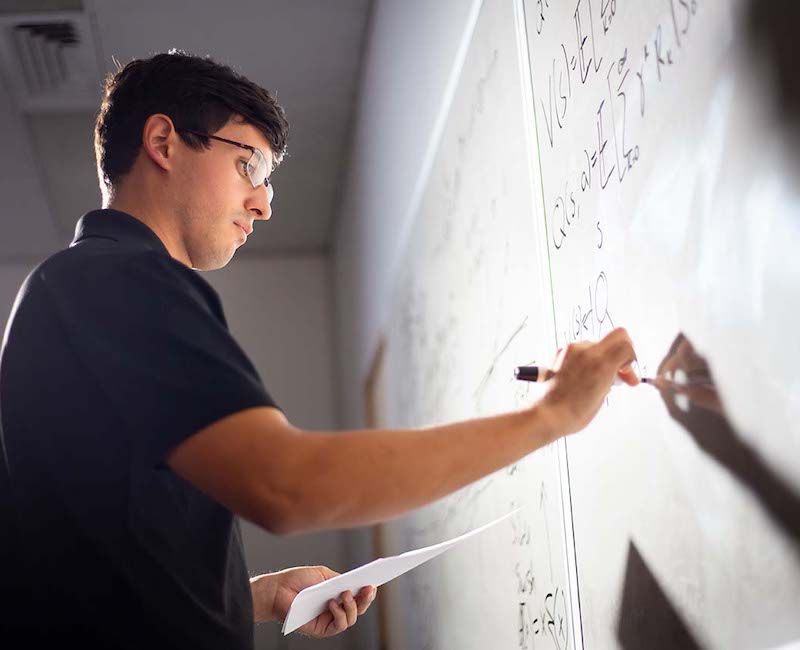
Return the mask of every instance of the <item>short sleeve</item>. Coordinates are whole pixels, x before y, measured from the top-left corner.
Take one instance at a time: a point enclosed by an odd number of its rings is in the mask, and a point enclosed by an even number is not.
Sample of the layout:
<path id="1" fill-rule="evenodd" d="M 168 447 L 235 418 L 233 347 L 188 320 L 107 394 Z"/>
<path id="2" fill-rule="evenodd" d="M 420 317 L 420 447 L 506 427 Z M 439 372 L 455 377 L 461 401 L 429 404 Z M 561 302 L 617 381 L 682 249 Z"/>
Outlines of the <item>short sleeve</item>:
<path id="1" fill-rule="evenodd" d="M 176 268 L 177 262 L 157 253 L 142 253 L 126 256 L 106 256 L 73 272 L 69 270 L 42 278 L 59 320 L 79 362 L 85 364 L 87 373 L 97 380 L 98 399 L 106 399 L 129 431 L 134 456 L 150 465 L 160 462 L 169 450 L 199 430 L 227 416 L 247 408 L 262 406 L 277 407 L 250 360 L 229 332 L 219 300 L 211 287 L 201 277 L 193 278 L 194 270 Z"/>

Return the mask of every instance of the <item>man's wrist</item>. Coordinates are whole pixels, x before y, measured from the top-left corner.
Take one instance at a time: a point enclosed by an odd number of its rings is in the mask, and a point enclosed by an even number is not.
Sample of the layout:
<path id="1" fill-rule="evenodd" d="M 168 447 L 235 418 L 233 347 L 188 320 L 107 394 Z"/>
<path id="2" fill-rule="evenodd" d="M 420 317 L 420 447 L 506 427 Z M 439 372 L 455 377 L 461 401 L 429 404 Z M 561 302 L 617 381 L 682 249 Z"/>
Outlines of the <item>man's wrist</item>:
<path id="1" fill-rule="evenodd" d="M 534 430 L 537 436 L 541 436 L 542 441 L 545 445 L 554 442 L 564 435 L 563 430 L 563 425 L 552 409 L 548 408 L 547 404 L 542 399 L 528 410 L 534 423 Z"/>
<path id="2" fill-rule="evenodd" d="M 250 579 L 250 583 L 253 603 L 254 621 L 258 623 L 274 621 L 278 620 L 274 610 L 275 597 L 277 592 L 278 584 L 278 579 L 277 574 L 263 574 Z"/>

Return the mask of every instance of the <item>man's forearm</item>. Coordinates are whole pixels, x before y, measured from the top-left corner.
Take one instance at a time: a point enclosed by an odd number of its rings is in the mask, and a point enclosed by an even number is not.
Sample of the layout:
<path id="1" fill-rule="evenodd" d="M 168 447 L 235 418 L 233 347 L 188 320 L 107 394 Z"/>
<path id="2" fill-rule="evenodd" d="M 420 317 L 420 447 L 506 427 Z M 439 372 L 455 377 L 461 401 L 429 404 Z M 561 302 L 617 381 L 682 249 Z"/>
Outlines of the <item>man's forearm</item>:
<path id="1" fill-rule="evenodd" d="M 282 532 L 303 532 L 311 530 L 367 525 L 394 517 L 435 500 L 510 464 L 550 442 L 556 437 L 551 423 L 539 406 L 533 409 L 428 428 L 407 430 L 365 430 L 338 432 L 297 432 L 290 458 L 282 457 L 280 465 L 275 468 L 283 479 L 293 484 L 284 491 L 292 494 L 291 505 L 282 516 Z"/>

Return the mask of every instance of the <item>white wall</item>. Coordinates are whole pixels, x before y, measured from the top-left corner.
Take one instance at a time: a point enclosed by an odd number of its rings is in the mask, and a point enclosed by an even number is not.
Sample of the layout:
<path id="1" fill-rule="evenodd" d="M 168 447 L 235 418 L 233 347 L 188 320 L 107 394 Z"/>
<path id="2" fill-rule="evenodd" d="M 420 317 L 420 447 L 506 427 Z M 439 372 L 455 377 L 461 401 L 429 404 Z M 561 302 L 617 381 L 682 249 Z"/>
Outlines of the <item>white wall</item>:
<path id="1" fill-rule="evenodd" d="M 400 252 L 414 199 L 425 179 L 424 163 L 435 147 L 436 124 L 453 78 L 453 72 L 478 3 L 474 0 L 442 0 L 438 2 L 386 0 L 375 0 L 365 55 L 350 163 L 334 239 L 334 263 L 336 283 L 339 372 L 342 425 L 359 426 L 363 424 L 363 387 L 382 324 L 391 285 L 391 270 Z"/>

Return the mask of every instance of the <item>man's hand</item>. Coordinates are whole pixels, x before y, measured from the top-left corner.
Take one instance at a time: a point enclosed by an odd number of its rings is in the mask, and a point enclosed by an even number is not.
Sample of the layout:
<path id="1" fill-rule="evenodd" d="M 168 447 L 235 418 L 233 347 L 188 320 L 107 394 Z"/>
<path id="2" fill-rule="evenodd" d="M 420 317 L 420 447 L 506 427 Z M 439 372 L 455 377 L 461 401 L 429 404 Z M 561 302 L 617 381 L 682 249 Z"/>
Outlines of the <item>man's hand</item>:
<path id="1" fill-rule="evenodd" d="M 553 369 L 557 374 L 548 381 L 549 390 L 536 407 L 547 420 L 553 439 L 581 430 L 592 420 L 617 377 L 632 387 L 640 382 L 631 365 L 636 358 L 631 340 L 624 328 L 617 328 L 597 343 L 584 342 L 571 344 L 558 353 Z"/>
<path id="2" fill-rule="evenodd" d="M 297 594 L 305 588 L 334 577 L 340 574 L 324 566 L 311 566 L 286 569 L 276 573 L 261 575 L 251 579 L 251 588 L 253 592 L 255 622 L 284 621 L 290 606 Z M 349 590 L 341 595 L 341 603 L 331 599 L 328 605 L 328 610 L 313 620 L 298 629 L 300 633 L 316 638 L 325 638 L 342 632 L 355 623 L 358 616 L 364 614 L 376 596 L 377 591 L 376 587 L 363 587 L 355 598 Z"/>

